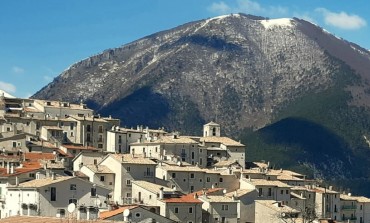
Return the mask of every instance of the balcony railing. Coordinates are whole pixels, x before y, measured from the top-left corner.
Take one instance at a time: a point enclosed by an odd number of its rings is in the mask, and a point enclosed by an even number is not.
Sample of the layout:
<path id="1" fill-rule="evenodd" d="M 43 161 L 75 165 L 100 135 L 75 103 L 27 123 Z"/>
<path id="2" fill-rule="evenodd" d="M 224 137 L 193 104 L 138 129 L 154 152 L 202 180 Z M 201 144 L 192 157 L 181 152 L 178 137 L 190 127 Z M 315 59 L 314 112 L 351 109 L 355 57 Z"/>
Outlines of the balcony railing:
<path id="1" fill-rule="evenodd" d="M 342 208 L 342 210 L 356 210 L 357 208 L 357 206 L 355 205 L 343 205 Z"/>

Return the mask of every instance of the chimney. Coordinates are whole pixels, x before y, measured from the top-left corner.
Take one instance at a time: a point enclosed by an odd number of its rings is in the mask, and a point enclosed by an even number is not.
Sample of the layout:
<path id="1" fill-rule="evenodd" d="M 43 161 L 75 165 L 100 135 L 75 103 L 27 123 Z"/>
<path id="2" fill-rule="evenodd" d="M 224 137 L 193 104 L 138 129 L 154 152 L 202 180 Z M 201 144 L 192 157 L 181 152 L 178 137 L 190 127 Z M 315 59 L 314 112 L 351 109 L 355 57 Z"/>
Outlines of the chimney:
<path id="1" fill-rule="evenodd" d="M 15 181 L 16 186 L 19 186 L 19 181 L 18 176 L 16 176 Z"/>
<path id="2" fill-rule="evenodd" d="M 164 197 L 164 189 L 162 186 L 160 189 L 159 195 L 159 199 L 162 200 Z"/>
<path id="3" fill-rule="evenodd" d="M 197 193 L 194 193 L 194 198 L 197 199 L 198 199 L 198 197 Z"/>
<path id="4" fill-rule="evenodd" d="M 7 174 L 10 174 L 10 165 L 8 161 L 7 164 Z"/>
<path id="5" fill-rule="evenodd" d="M 51 175 L 52 180 L 55 180 L 56 178 L 55 173 L 53 171 Z"/>
<path id="6" fill-rule="evenodd" d="M 14 174 L 14 168 L 13 164 L 11 164 L 10 169 L 10 174 Z"/>

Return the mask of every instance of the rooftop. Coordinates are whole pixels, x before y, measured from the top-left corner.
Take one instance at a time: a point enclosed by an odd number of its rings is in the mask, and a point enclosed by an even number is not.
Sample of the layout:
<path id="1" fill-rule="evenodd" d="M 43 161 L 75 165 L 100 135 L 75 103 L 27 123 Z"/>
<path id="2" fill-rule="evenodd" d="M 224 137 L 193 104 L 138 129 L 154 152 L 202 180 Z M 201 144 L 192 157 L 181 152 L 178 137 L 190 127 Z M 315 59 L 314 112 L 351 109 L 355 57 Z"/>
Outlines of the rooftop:
<path id="1" fill-rule="evenodd" d="M 155 162 L 148 158 L 144 158 L 144 157 L 140 155 L 124 154 L 112 154 L 109 156 L 111 156 L 115 159 L 123 164 L 125 163 L 130 164 L 132 164 L 153 165 L 157 164 Z"/>
<path id="2" fill-rule="evenodd" d="M 205 196 L 200 196 L 199 198 L 204 201 L 206 201 L 210 203 L 214 203 L 218 202 L 223 203 L 232 203 L 237 202 L 236 200 L 231 197 L 226 196 L 222 195 L 207 195 Z"/>
<path id="3" fill-rule="evenodd" d="M 145 181 L 132 181 L 132 184 L 134 184 L 153 193 L 159 193 L 161 188 L 163 188 L 163 191 L 166 192 L 173 192 L 176 190 L 167 187 L 152 183 Z"/>
<path id="4" fill-rule="evenodd" d="M 84 165 L 93 172 L 96 173 L 113 173 L 113 171 L 108 168 L 108 167 L 104 165 L 100 165 L 88 164 L 89 165 Z"/>
<path id="5" fill-rule="evenodd" d="M 240 197 L 244 195 L 252 192 L 256 192 L 256 190 L 254 189 L 238 189 L 238 190 L 226 193 L 225 196 L 230 197 L 234 196 L 236 197 Z"/>
<path id="6" fill-rule="evenodd" d="M 245 179 L 245 181 L 250 183 L 251 184 L 255 186 L 272 186 L 279 187 L 290 188 L 293 187 L 280 181 L 274 180 L 257 179 L 250 179 L 252 180 Z"/>
<path id="7" fill-rule="evenodd" d="M 263 205 L 278 212 L 283 213 L 297 213 L 301 212 L 288 206 L 282 205 L 283 204 L 278 205 L 279 203 L 277 201 L 273 200 L 255 200 L 255 202 Z"/>
<path id="8" fill-rule="evenodd" d="M 42 179 L 37 179 L 26 182 L 19 184 L 19 186 L 13 186 L 11 187 L 20 188 L 38 188 L 53 184 L 68 180 L 77 177 L 71 176 L 56 176 L 54 180 L 50 177 Z"/>
<path id="9" fill-rule="evenodd" d="M 128 205 L 130 206 L 126 206 L 120 207 L 118 208 L 113 210 L 100 212 L 99 217 L 100 215 L 100 219 L 104 219 L 103 220 L 117 215 L 120 214 L 121 216 L 123 212 L 128 209 L 129 210 L 140 206 L 136 205 Z"/>
<path id="10" fill-rule="evenodd" d="M 80 220 L 64 218 L 49 217 L 33 216 L 13 216 L 11 217 L 0 219 L 0 223 L 17 223 L 21 222 L 28 223 L 54 223 L 69 222 L 70 219 L 72 221 L 70 222 L 82 223 L 87 221 L 85 220 Z M 110 223 L 113 221 L 97 220 L 92 221 L 95 223 Z M 115 221 L 116 223 L 120 223 L 119 221 Z M 121 221 L 122 223 L 124 222 L 122 221 Z"/>
<path id="11" fill-rule="evenodd" d="M 204 137 L 200 138 L 200 142 L 211 143 L 219 143 L 228 146 L 234 146 L 242 147 L 246 146 L 242 144 L 241 143 L 236 141 L 232 139 L 227 137 L 222 137 L 210 136 L 208 137 Z"/>

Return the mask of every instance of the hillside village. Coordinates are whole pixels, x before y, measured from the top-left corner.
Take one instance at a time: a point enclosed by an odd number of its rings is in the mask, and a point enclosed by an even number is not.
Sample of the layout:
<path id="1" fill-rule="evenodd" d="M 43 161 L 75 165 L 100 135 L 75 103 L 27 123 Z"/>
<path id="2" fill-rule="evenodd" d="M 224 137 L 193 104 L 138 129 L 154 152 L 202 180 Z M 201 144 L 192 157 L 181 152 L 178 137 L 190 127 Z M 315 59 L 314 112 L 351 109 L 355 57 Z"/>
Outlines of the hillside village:
<path id="1" fill-rule="evenodd" d="M 0 94 L 0 222 L 47 222 L 66 222 L 72 219 L 78 221 L 111 222 L 151 222 L 222 223 L 339 222 L 370 223 L 370 199 L 337 191 L 331 187 L 323 187 L 314 179 L 307 179 L 305 175 L 288 170 L 272 169 L 268 162 L 259 162 L 247 163 L 248 149 L 245 145 L 221 134 L 221 126 L 213 121 L 204 125 L 201 136 L 184 136 L 176 132 L 168 132 L 164 129 L 151 129 L 147 127 L 125 128 L 119 119 L 97 115 L 83 103 L 75 104 L 67 102 L 16 98 Z"/>

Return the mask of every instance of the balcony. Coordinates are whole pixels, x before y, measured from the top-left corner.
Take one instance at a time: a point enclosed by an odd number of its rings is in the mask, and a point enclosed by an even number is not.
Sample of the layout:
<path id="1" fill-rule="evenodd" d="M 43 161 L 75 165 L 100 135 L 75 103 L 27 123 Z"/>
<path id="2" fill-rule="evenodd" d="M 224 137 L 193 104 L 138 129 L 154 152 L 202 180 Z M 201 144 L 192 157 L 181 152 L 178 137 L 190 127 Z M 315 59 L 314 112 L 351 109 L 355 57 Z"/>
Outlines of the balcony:
<path id="1" fill-rule="evenodd" d="M 357 206 L 355 205 L 344 205 L 340 208 L 343 210 L 356 210 L 357 208 Z"/>

